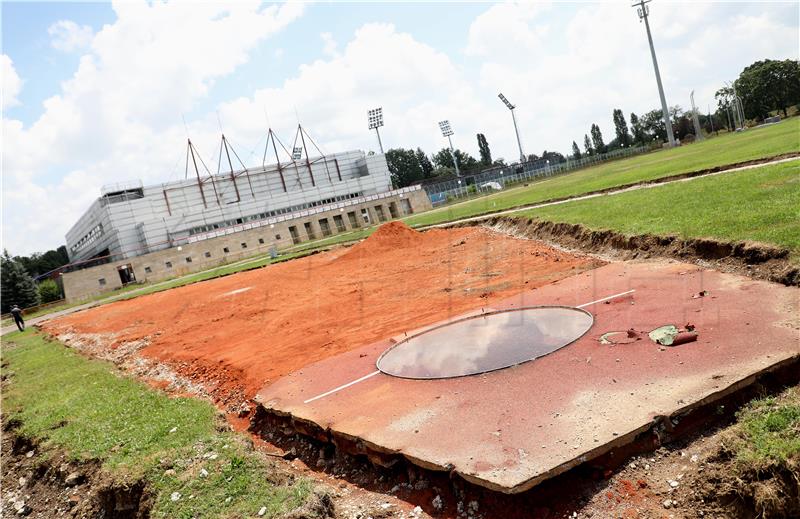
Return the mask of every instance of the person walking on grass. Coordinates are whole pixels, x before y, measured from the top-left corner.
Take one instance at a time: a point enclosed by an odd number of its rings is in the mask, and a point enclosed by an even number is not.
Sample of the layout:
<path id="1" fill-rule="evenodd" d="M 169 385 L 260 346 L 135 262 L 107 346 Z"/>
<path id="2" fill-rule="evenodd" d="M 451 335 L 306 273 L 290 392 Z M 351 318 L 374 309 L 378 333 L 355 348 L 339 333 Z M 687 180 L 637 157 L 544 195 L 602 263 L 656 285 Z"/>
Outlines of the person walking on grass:
<path id="1" fill-rule="evenodd" d="M 14 319 L 16 325 L 20 331 L 24 331 L 25 327 L 24 321 L 22 317 L 22 310 L 17 306 L 19 305 L 14 304 L 10 311 Z"/>

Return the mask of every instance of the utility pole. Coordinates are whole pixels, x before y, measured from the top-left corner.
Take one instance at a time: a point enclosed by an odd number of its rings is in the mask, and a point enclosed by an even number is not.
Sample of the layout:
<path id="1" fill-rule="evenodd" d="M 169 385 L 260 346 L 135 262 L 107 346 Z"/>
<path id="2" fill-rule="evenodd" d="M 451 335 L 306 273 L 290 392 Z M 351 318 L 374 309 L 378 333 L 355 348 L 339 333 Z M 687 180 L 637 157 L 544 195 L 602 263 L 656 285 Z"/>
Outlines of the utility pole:
<path id="1" fill-rule="evenodd" d="M 713 118 L 712 114 L 710 110 L 710 103 L 708 106 L 708 115 L 711 126 L 711 133 L 715 132 L 714 131 L 714 127 Z"/>
<path id="2" fill-rule="evenodd" d="M 640 6 L 637 9 L 640 21 L 644 20 L 652 59 L 657 83 L 659 92 L 665 126 L 670 147 L 674 147 L 675 143 L 670 116 L 664 92 L 651 33 L 648 20 L 649 8 L 646 4 L 652 0 L 639 0 L 639 2 L 632 4 L 632 7 Z"/>
<path id="3" fill-rule="evenodd" d="M 384 124 L 382 111 L 382 107 L 379 108 L 368 110 L 368 123 L 369 129 L 374 129 L 376 132 L 380 148 L 381 154 L 384 154 L 382 143 L 379 131 L 379 127 L 382 127 Z"/>
<path id="4" fill-rule="evenodd" d="M 457 177 L 461 176 L 458 164 L 457 157 L 455 154 L 452 142 L 451 137 L 454 133 L 448 119 L 439 122 L 439 126 L 443 136 L 447 137 L 448 139 L 450 151 L 452 156 L 456 172 Z"/>
<path id="5" fill-rule="evenodd" d="M 520 156 L 520 163 L 524 163 L 526 161 L 526 157 L 523 151 L 521 144 L 520 134 L 519 133 L 514 111 L 516 107 L 512 104 L 508 100 L 501 92 L 498 96 L 501 100 L 507 107 L 511 113 L 518 145 Z"/>
<path id="6" fill-rule="evenodd" d="M 699 120 L 697 109 L 694 100 L 694 91 L 691 91 L 690 98 L 692 109 L 692 114 L 693 122 L 695 130 L 695 134 L 696 140 L 702 141 L 704 138 L 700 125 Z"/>

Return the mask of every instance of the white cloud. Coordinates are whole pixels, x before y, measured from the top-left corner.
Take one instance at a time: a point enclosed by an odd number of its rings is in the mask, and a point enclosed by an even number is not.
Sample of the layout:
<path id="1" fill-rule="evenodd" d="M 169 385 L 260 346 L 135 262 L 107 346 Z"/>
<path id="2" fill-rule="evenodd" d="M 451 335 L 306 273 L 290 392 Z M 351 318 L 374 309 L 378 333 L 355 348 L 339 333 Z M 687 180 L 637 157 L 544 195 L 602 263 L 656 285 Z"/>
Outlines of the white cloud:
<path id="1" fill-rule="evenodd" d="M 207 95 L 215 80 L 230 74 L 249 60 L 249 53 L 267 37 L 283 28 L 303 12 L 303 4 L 291 3 L 262 7 L 260 2 L 239 2 L 227 4 L 156 2 L 151 4 L 120 2 L 113 5 L 118 20 L 96 33 L 89 52 L 81 57 L 76 73 L 61 85 L 61 91 L 44 102 L 42 115 L 28 127 L 16 120 L 3 119 L 4 150 L 14 150 L 3 154 L 3 245 L 19 253 L 41 250 L 62 244 L 64 233 L 97 195 L 99 185 L 139 177 L 148 182 L 167 180 L 176 157 L 184 151 L 175 146 L 186 139 L 180 114 L 189 112 Z M 190 132 L 200 135 L 216 133 L 216 126 L 202 118 L 189 122 Z"/>
<path id="2" fill-rule="evenodd" d="M 435 122 L 449 117 L 463 139 L 475 140 L 467 135 L 473 125 L 464 122 L 480 116 L 473 90 L 447 55 L 416 40 L 410 34 L 398 32 L 393 25 L 374 23 L 361 26 L 344 48 L 325 59 L 301 66 L 297 75 L 286 80 L 280 87 L 257 90 L 254 94 L 221 104 L 220 112 L 227 126 L 234 122 L 245 140 L 254 141 L 264 132 L 263 119 L 252 115 L 266 110 L 272 122 L 285 138 L 292 138 L 296 122 L 296 110 L 303 124 L 326 152 L 365 147 L 365 143 L 377 151 L 377 142 L 367 132 L 366 111 L 381 105 L 385 115 L 386 125 L 382 133 L 385 148 L 419 146 L 432 150 L 444 145 Z"/>
<path id="3" fill-rule="evenodd" d="M 324 43 L 323 52 L 324 55 L 332 57 L 337 55 L 337 43 L 330 32 L 325 32 L 320 35 Z"/>
<path id="4" fill-rule="evenodd" d="M 593 122 L 599 124 L 607 143 L 614 138 L 611 114 L 614 108 L 621 107 L 627 118 L 632 111 L 639 113 L 659 107 L 658 94 L 644 26 L 628 3 L 610 2 L 578 6 L 572 16 L 560 25 L 549 27 L 550 37 L 542 39 L 535 23 L 543 14 L 525 12 L 524 7 L 506 4 L 491 7 L 473 23 L 467 53 L 485 49 L 479 82 L 486 93 L 503 91 L 518 106 L 517 115 L 526 151 L 540 153 L 544 149 L 556 149 L 567 153 L 573 139 L 579 143 Z M 708 3 L 663 3 L 651 3 L 651 26 L 668 103 L 689 106 L 689 92 L 694 89 L 699 107 L 704 108 L 713 101 L 713 93 L 723 81 L 735 79 L 743 67 L 758 59 L 797 57 L 798 28 L 796 24 L 780 17 L 775 8 L 757 7 L 758 14 L 745 14 L 746 7 Z"/>
<path id="5" fill-rule="evenodd" d="M 86 25 L 80 26 L 72 20 L 60 20 L 51 25 L 48 29 L 48 33 L 51 37 L 51 46 L 57 50 L 68 53 L 81 50 L 88 48 L 91 43 L 94 33 L 91 27 Z"/>
<path id="6" fill-rule="evenodd" d="M 542 41 L 549 31 L 549 27 L 545 24 L 539 25 L 532 24 L 542 12 L 547 11 L 550 6 L 550 2 L 506 2 L 493 6 L 477 17 L 475 21 L 470 25 L 467 46 L 465 51 L 467 55 L 495 58 L 510 58 L 514 56 L 525 55 L 529 58 L 541 52 Z"/>
<path id="7" fill-rule="evenodd" d="M 19 104 L 18 95 L 22 87 L 22 82 L 15 69 L 13 62 L 9 56 L 2 54 L 0 57 L 0 74 L 2 77 L 2 92 L 0 96 L 2 99 L 2 110 Z"/>

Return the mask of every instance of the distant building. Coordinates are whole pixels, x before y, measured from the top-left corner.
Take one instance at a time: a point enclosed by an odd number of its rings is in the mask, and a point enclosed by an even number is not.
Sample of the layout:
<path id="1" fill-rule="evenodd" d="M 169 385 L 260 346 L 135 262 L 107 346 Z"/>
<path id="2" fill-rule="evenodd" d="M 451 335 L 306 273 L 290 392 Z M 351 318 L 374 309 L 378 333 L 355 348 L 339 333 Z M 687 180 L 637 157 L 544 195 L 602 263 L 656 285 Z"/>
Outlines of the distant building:
<path id="1" fill-rule="evenodd" d="M 271 249 L 279 250 L 304 241 L 362 227 L 430 208 L 430 200 L 418 186 L 393 191 L 385 155 L 367 155 L 359 150 L 335 154 L 155 185 L 145 186 L 139 181 L 102 187 L 100 196 L 68 231 L 66 239 L 71 266 L 63 277 L 66 298 L 73 301 L 136 281 L 165 279 Z"/>

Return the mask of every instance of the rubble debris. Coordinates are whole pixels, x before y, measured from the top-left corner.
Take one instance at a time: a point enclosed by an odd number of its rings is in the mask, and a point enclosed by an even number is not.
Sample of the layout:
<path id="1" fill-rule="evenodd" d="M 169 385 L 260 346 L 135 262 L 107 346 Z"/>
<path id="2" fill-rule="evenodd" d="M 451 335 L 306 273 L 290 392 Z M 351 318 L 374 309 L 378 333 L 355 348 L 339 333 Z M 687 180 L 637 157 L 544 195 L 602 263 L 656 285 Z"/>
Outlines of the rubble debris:
<path id="1" fill-rule="evenodd" d="M 680 330 L 674 325 L 668 325 L 662 326 L 653 330 L 648 334 L 651 340 L 662 346 L 675 346 L 696 341 L 698 336 L 693 325 L 688 324 L 685 329 Z"/>

